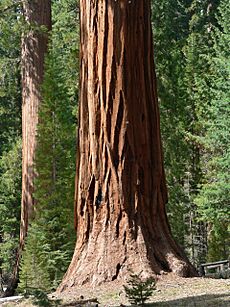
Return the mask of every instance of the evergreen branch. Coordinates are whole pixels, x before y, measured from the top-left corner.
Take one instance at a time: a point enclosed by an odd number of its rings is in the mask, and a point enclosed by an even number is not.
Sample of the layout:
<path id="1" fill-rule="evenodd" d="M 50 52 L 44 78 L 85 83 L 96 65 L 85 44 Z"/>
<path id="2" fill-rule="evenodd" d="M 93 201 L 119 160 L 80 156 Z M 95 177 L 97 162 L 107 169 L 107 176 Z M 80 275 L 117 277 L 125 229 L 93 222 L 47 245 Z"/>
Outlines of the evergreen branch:
<path id="1" fill-rule="evenodd" d="M 8 11 L 12 9 L 17 8 L 17 6 L 21 6 L 23 2 L 22 1 L 18 1 L 14 3 L 13 3 L 10 5 L 4 8 L 0 9 L 0 15 L 2 15 Z"/>

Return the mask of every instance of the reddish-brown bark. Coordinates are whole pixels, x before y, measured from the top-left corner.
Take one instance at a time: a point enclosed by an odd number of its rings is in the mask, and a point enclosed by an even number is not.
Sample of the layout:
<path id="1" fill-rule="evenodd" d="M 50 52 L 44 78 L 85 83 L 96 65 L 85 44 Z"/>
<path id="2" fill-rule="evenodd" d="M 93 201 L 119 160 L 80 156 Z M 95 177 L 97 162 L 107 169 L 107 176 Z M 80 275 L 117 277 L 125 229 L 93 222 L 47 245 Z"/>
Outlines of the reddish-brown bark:
<path id="1" fill-rule="evenodd" d="M 152 37 L 150 17 L 150 1 L 122 1 L 106 0 L 95 1 L 81 0 L 81 84 L 79 142 L 77 165 L 75 208 L 77 239 L 75 252 L 70 266 L 59 289 L 86 283 L 97 284 L 102 282 L 125 278 L 129 269 L 138 272 L 142 271 L 144 275 L 159 274 L 164 271 L 172 271 L 183 276 L 193 276 L 196 272 L 172 238 L 165 210 L 167 199 L 167 192 L 163 167 L 158 105 L 157 100 L 156 79 L 154 70 Z"/>
<path id="2" fill-rule="evenodd" d="M 34 205 L 33 190 L 35 176 L 34 165 L 36 142 L 36 133 L 38 121 L 38 107 L 41 100 L 41 85 L 43 80 L 44 70 L 44 61 L 48 46 L 48 33 L 41 30 L 41 26 L 45 26 L 46 30 L 47 31 L 51 30 L 51 0 L 39 1 L 32 0 L 34 1 L 23 1 L 23 11 L 25 19 L 29 27 L 32 27 L 30 31 L 23 35 L 22 42 L 22 101 L 22 136 L 23 142 L 22 185 L 21 219 L 21 226 L 20 241 L 23 246 L 28 227 L 28 220 L 32 214 Z"/>
<path id="3" fill-rule="evenodd" d="M 44 70 L 44 61 L 48 46 L 48 31 L 51 30 L 51 0 L 31 0 L 33 1 L 25 0 L 23 2 L 23 14 L 28 27 L 22 38 L 21 64 L 22 70 L 22 139 L 23 143 L 22 162 L 22 189 L 21 212 L 20 239 L 20 244 L 17 257 L 16 264 L 14 268 L 13 277 L 12 281 L 5 293 L 5 296 L 12 295 L 17 285 L 20 257 L 25 241 L 28 229 L 28 225 L 33 213 L 34 203 L 33 193 L 34 191 L 34 182 L 35 176 L 34 163 L 36 143 L 36 133 L 38 121 L 38 109 L 41 98 L 41 85 L 43 80 Z M 40 28 L 44 25 L 43 29 Z"/>

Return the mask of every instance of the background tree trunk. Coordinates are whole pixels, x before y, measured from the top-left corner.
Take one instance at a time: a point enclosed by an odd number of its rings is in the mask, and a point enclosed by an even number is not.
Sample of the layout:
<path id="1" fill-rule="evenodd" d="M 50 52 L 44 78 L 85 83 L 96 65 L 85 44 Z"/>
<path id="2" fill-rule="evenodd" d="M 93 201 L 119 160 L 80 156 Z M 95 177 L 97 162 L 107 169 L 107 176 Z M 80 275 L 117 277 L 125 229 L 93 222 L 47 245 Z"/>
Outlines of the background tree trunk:
<path id="1" fill-rule="evenodd" d="M 36 132 L 38 121 L 38 109 L 41 98 L 41 86 L 44 74 L 44 63 L 45 57 L 48 47 L 48 35 L 47 31 L 51 30 L 51 0 L 43 0 L 33 1 L 23 0 L 23 13 L 27 27 L 28 26 L 22 38 L 22 51 L 21 55 L 22 77 L 22 146 L 23 150 L 22 155 L 23 159 L 22 164 L 22 189 L 21 212 L 20 239 L 20 243 L 16 263 L 13 274 L 13 278 L 11 283 L 5 293 L 5 296 L 12 295 L 17 285 L 20 258 L 23 247 L 25 243 L 25 238 L 27 234 L 29 221 L 32 216 L 34 207 L 33 188 L 35 176 L 34 163 L 36 144 Z M 40 27 L 44 25 L 44 29 Z"/>
<path id="2" fill-rule="evenodd" d="M 33 189 L 33 184 L 35 177 L 34 162 L 36 143 L 36 132 L 38 121 L 38 109 L 41 98 L 41 86 L 44 74 L 44 61 L 48 46 L 48 35 L 47 31 L 51 30 L 51 4 L 50 0 L 40 1 L 36 1 L 23 1 L 23 9 L 25 20 L 30 28 L 27 33 L 23 34 L 22 43 L 22 117 L 23 158 L 22 171 L 22 185 L 21 226 L 20 241 L 23 246 L 28 227 L 28 221 L 33 211 L 34 206 Z M 41 29 L 41 26 L 45 26 L 45 31 Z"/>
<path id="3" fill-rule="evenodd" d="M 81 0 L 81 99 L 80 104 L 79 151 L 77 161 L 77 167 L 75 207 L 77 242 L 72 262 L 60 288 L 62 290 L 69 286 L 83 284 L 89 282 L 93 284 L 124 278 L 130 269 L 136 272 L 142 271 L 145 276 L 164 271 L 172 271 L 182 276 L 197 275 L 195 270 L 172 238 L 165 210 L 167 199 L 167 192 L 163 167 L 156 85 L 153 58 L 153 48 L 150 15 L 150 1 L 121 1 L 107 0 L 95 1 Z"/>

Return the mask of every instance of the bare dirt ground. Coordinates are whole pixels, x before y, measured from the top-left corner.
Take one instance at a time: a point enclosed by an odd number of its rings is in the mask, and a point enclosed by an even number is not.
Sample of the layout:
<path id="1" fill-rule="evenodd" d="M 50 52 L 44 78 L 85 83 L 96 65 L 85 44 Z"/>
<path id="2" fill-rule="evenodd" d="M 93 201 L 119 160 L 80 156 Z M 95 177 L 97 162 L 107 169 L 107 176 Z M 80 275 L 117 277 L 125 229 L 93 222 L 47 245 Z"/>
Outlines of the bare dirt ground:
<path id="1" fill-rule="evenodd" d="M 205 278 L 180 278 L 171 274 L 159 278 L 157 282 L 157 288 L 150 300 L 148 302 L 147 306 L 174 307 L 172 306 L 193 307 L 230 307 L 230 280 Z M 68 307 L 73 306 L 77 307 L 84 306 L 102 306 L 106 307 L 119 306 L 130 306 L 123 289 L 123 286 L 118 282 L 108 283 L 95 288 L 91 287 L 71 288 L 73 289 L 60 293 L 54 293 L 50 295 L 51 298 L 56 299 L 62 299 L 58 306 L 64 306 Z M 23 300 L 23 301 L 4 303 L 0 306 L 11 307 L 28 307 L 33 306 L 31 302 L 27 300 Z"/>

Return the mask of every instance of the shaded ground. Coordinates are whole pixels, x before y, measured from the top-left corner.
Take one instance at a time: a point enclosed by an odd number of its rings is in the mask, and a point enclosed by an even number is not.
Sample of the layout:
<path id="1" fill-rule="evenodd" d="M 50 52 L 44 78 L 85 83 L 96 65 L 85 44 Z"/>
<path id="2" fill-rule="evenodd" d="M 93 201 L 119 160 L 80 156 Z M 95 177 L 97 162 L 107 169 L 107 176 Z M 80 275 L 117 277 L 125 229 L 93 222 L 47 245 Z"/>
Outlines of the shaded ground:
<path id="1" fill-rule="evenodd" d="M 147 305 L 148 306 L 158 306 L 163 307 L 167 306 L 198 307 L 230 307 L 230 280 L 203 278 L 180 278 L 170 274 L 160 278 L 157 283 L 157 289 Z M 114 282 L 110 284 L 106 284 L 96 288 L 89 287 L 75 288 L 71 289 L 71 291 L 66 291 L 60 294 L 55 293 L 50 296 L 53 298 L 57 298 L 62 300 L 60 306 L 64 306 L 68 307 L 73 306 L 97 306 L 96 299 L 98 302 L 98 306 L 110 307 L 115 306 L 130 306 L 124 293 L 122 285 L 118 282 Z M 30 302 L 26 301 L 5 303 L 0 306 L 15 307 L 15 306 L 22 307 L 26 307 L 33 306 Z M 92 302 L 86 303 L 89 298 Z"/>

